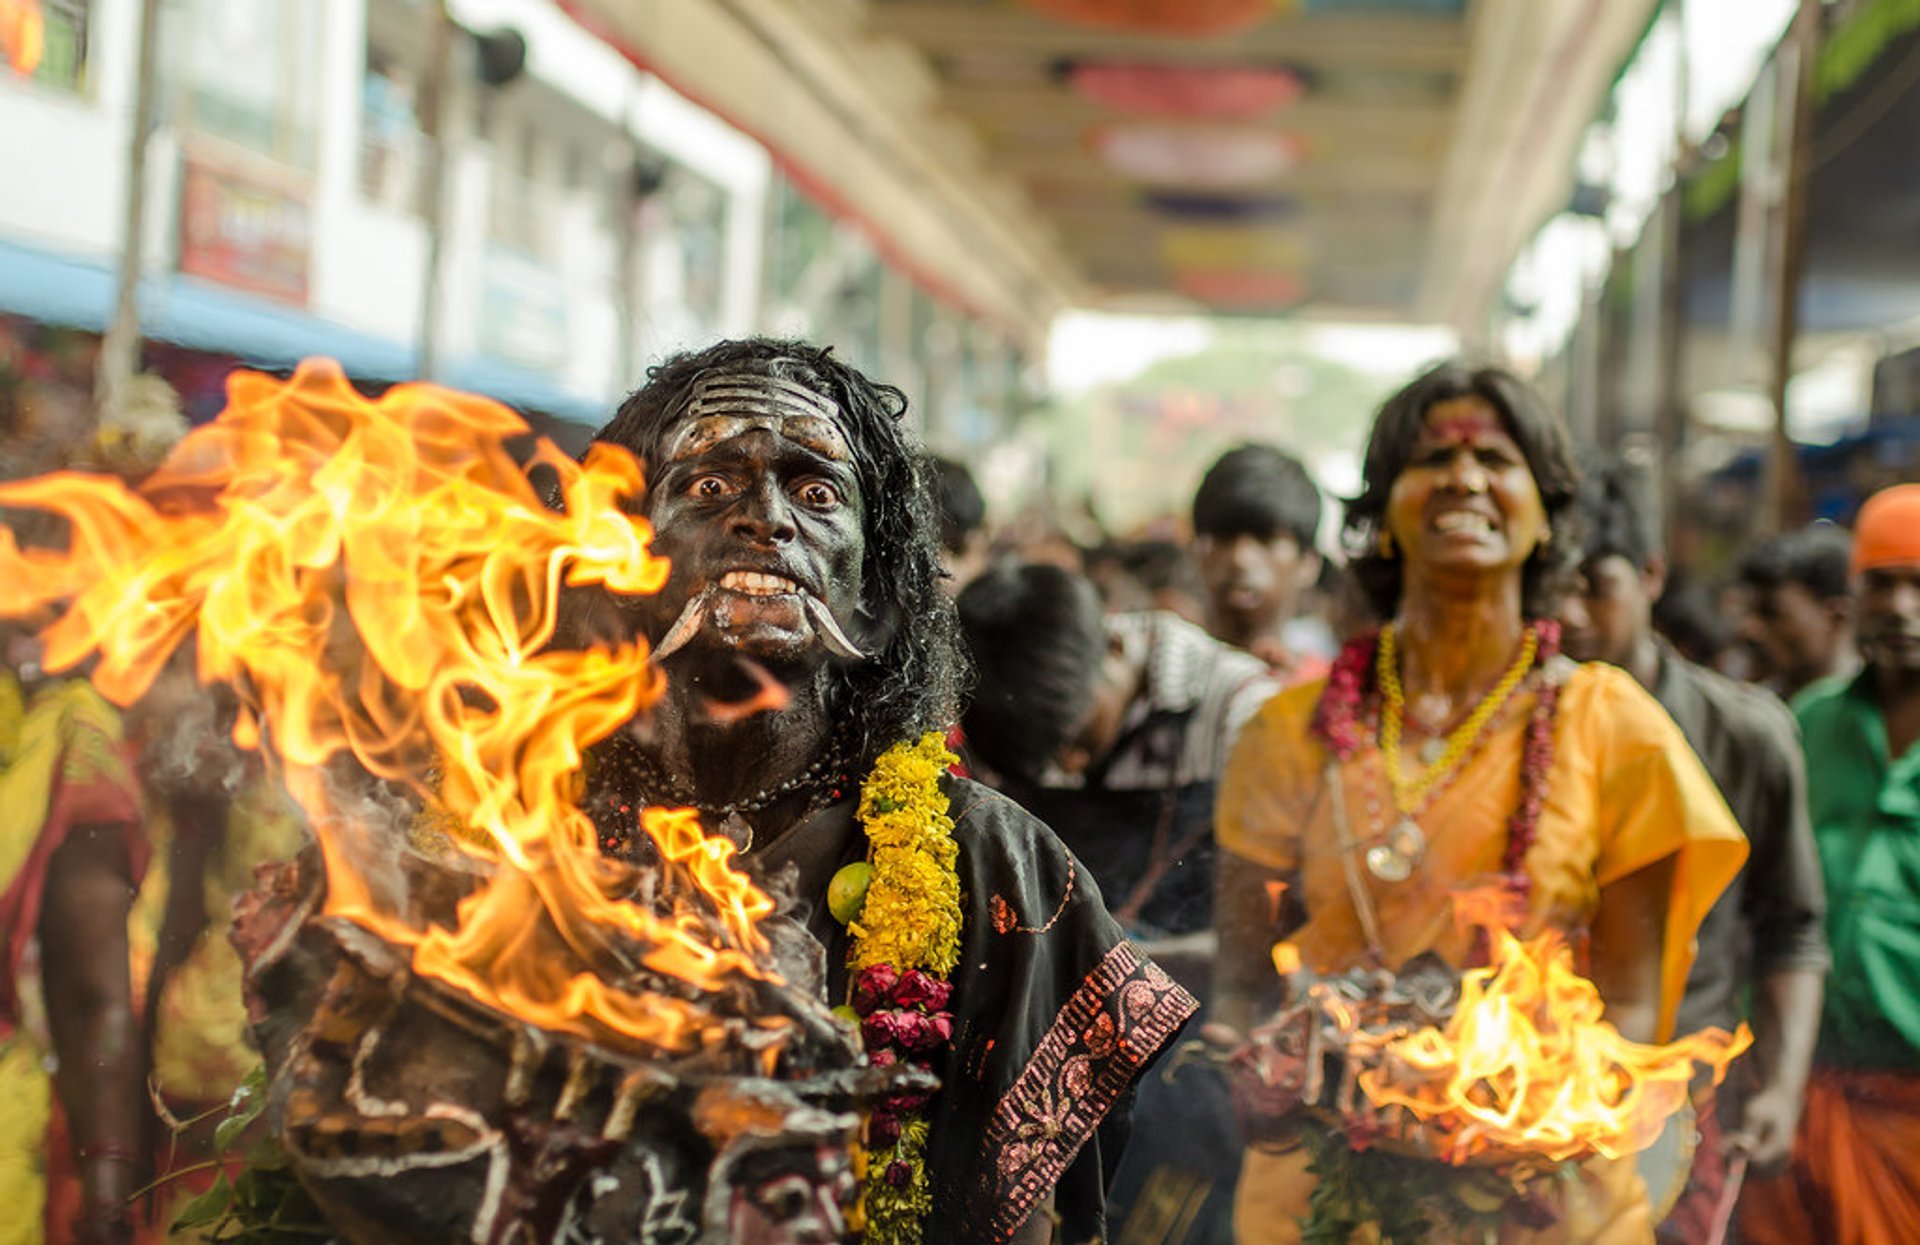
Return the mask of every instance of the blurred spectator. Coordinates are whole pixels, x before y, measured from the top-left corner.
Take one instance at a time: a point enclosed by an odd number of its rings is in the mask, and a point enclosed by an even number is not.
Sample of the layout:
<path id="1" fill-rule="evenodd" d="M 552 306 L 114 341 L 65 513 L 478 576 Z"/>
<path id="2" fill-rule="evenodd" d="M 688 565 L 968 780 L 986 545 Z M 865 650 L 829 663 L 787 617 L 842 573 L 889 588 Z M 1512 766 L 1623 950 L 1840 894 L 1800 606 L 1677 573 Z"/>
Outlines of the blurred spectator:
<path id="1" fill-rule="evenodd" d="M 986 507 L 984 498 L 970 470 L 958 461 L 933 455 L 929 460 L 935 476 L 935 490 L 940 513 L 942 563 L 948 578 L 944 586 L 955 595 L 985 568 L 990 558 L 990 544 L 986 527 Z"/>
<path id="2" fill-rule="evenodd" d="M 1664 587 L 1651 609 L 1652 628 L 1686 660 L 1736 679 L 1744 676 L 1746 661 L 1728 662 L 1729 654 L 1736 651 L 1738 616 L 1730 616 L 1713 592 L 1677 568 L 1668 568 Z"/>
<path id="3" fill-rule="evenodd" d="M 1213 805 L 1216 780 L 1239 728 L 1280 685 L 1258 660 L 1165 611 L 1105 615 L 1090 581 L 1052 566 L 1001 564 L 978 579 L 958 599 L 961 621 L 976 663 L 979 685 L 964 720 L 973 755 L 996 783 L 1048 823 L 1090 871 L 1110 911 L 1164 969 L 1204 997 L 1213 957 Z M 1141 1083 L 1132 1138 L 1110 1190 L 1108 1206 L 1114 1241 L 1230 1245 L 1233 1181 L 1240 1163 L 1240 1144 L 1225 1083 L 1210 1066 L 1175 1057 Z"/>
<path id="4" fill-rule="evenodd" d="M 148 1171 L 144 1063 L 130 970 L 129 917 L 133 895 L 146 873 L 149 847 L 121 717 L 82 677 L 44 678 L 37 645 L 24 630 L 0 624 L 7 661 L 0 669 L 0 900 L 0 1102 L 0 1188 L 12 1241 L 132 1241 L 135 1227 L 130 1199 Z"/>
<path id="5" fill-rule="evenodd" d="M 1130 547 L 1126 542 L 1109 539 L 1085 550 L 1082 556 L 1081 567 L 1086 577 L 1095 588 L 1104 610 L 1109 613 L 1127 613 L 1152 609 L 1150 597 L 1143 585 L 1135 578 L 1129 562 Z M 1058 562 L 1054 559 L 1029 555 L 1028 562 Z"/>
<path id="6" fill-rule="evenodd" d="M 1751 995 L 1755 1044 L 1747 1082 L 1724 1092 L 1717 1107 L 1702 1102 L 1700 1141 L 1685 1191 L 1656 1234 L 1663 1245 L 1694 1245 L 1707 1240 L 1728 1174 L 1728 1151 L 1746 1152 L 1756 1170 L 1778 1170 L 1790 1151 L 1811 1057 L 1827 960 L 1819 863 L 1806 814 L 1804 771 L 1794 722 L 1775 696 L 1692 663 L 1653 632 L 1653 601 L 1661 596 L 1667 573 L 1643 476 L 1622 462 L 1591 464 L 1581 482 L 1577 510 L 1585 543 L 1578 575 L 1561 608 L 1565 651 L 1577 660 L 1606 662 L 1626 670 L 1666 708 L 1702 760 L 1750 840 L 1748 861 L 1704 918 L 1674 1031 L 1684 1034 L 1715 1026 L 1731 1032 L 1742 1018 L 1740 999 Z"/>
<path id="7" fill-rule="evenodd" d="M 191 646 L 174 657 L 142 700 L 121 713 L 79 676 L 47 677 L 30 627 L 6 622 L 0 632 L 0 948 L 0 1204 L 25 1236 L 0 1235 L 4 1241 L 158 1241 L 180 1207 L 215 1180 L 217 1109 L 258 1061 L 241 995 L 241 965 L 225 934 L 235 898 L 250 885 L 255 864 L 291 855 L 301 844 L 300 822 L 256 754 L 241 754 L 230 740 L 234 705 L 221 709 L 194 676 Z M 87 440 L 60 450 L 65 462 L 140 477 L 155 468 L 182 426 L 168 386 L 152 377 L 137 377 L 124 410 Z M 13 537 L 28 546 L 65 544 L 67 523 L 44 510 L 0 515 Z M 172 1136 L 153 1107 L 156 1101 L 184 1125 Z M 135 1201 L 129 1195 L 152 1182 L 156 1191 Z"/>
<path id="8" fill-rule="evenodd" d="M 1811 817 L 1824 871 L 1833 968 L 1822 1012 L 1815 1060 L 1792 1164 L 1787 1172 L 1750 1190 L 1741 1224 L 1748 1245 L 1883 1245 L 1920 1240 L 1920 936 L 1920 632 L 1920 485 L 1904 483 L 1873 495 L 1859 511 L 1852 562 L 1857 587 L 1856 633 L 1865 668 L 1856 676 L 1831 678 L 1807 689 L 1795 702 L 1806 754 Z"/>
<path id="9" fill-rule="evenodd" d="M 1042 564 L 1001 564 L 980 577 L 959 598 L 961 621 L 977 668 L 977 690 L 963 718 L 970 749 L 987 776 L 1047 822 L 1090 869 L 1121 925 L 1143 938 L 1206 933 L 1212 918 L 1212 787 L 1237 729 L 1278 686 L 1259 662 L 1165 611 L 1103 615 L 1097 593 L 1085 577 Z M 1160 962 L 1180 976 L 1180 965 Z"/>
<path id="10" fill-rule="evenodd" d="M 1253 653 L 1286 678 L 1305 679 L 1324 674 L 1331 641 L 1322 623 L 1319 633 L 1293 628 L 1302 594 L 1314 587 L 1322 567 L 1315 545 L 1321 512 L 1321 494 L 1298 459 L 1270 446 L 1251 444 L 1232 449 L 1215 462 L 1202 479 L 1193 501 L 1195 548 L 1208 594 L 1213 635 Z"/>
<path id="11" fill-rule="evenodd" d="M 1816 680 L 1854 670 L 1859 663 L 1853 646 L 1849 576 L 1851 541 L 1846 531 L 1829 524 L 1817 524 L 1772 539 L 1751 551 L 1739 566 L 1739 580 L 1750 594 L 1749 611 L 1742 625 L 1742 640 L 1756 665 L 1753 676 L 1787 699 Z"/>
<path id="12" fill-rule="evenodd" d="M 1169 540 L 1141 540 L 1124 548 L 1121 557 L 1123 568 L 1145 596 L 1145 608 L 1168 611 L 1196 625 L 1204 626 L 1206 619 L 1205 588 L 1195 561 L 1181 545 Z"/>

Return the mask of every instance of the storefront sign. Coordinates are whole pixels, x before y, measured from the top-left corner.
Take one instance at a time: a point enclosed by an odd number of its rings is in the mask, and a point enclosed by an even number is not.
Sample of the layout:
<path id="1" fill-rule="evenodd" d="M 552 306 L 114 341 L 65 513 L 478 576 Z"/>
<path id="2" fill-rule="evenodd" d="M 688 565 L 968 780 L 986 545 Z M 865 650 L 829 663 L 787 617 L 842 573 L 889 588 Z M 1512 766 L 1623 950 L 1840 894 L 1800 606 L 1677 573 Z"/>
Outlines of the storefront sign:
<path id="1" fill-rule="evenodd" d="M 305 305 L 308 298 L 312 215 L 304 198 L 229 169 L 189 158 L 183 164 L 180 257 L 180 272 L 297 305 Z"/>
<path id="2" fill-rule="evenodd" d="M 491 247 L 484 256 L 477 338 L 481 351 L 509 362 L 550 371 L 565 362 L 568 344 L 567 292 L 558 277 L 537 263 L 508 250 Z"/>

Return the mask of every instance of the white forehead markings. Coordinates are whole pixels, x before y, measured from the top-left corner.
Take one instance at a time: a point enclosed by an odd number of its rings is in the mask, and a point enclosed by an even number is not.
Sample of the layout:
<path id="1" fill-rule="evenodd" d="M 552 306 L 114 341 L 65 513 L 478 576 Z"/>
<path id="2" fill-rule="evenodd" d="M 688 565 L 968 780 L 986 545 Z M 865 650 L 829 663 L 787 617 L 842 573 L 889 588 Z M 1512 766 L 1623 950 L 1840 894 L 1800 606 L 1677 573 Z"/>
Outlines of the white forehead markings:
<path id="1" fill-rule="evenodd" d="M 753 374 L 721 373 L 701 377 L 693 386 L 678 420 L 682 426 L 670 436 L 665 455 L 670 461 L 703 451 L 720 441 L 760 428 L 791 438 L 835 460 L 843 461 L 851 456 L 837 418 L 841 409 L 833 400 L 797 384 L 774 377 Z"/>

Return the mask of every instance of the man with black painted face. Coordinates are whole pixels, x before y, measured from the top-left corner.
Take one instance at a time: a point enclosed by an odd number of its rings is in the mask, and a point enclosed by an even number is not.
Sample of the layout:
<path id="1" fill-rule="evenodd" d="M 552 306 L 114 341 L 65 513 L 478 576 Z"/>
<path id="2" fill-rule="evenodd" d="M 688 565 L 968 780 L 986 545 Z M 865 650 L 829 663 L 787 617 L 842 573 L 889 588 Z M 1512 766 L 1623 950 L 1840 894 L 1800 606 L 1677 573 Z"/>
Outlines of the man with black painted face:
<path id="1" fill-rule="evenodd" d="M 793 897 L 793 914 L 825 951 L 827 998 L 860 1011 L 870 1057 L 923 1062 L 943 1084 L 929 1102 L 869 1118 L 866 1213 L 911 1202 L 897 1191 L 926 1189 L 904 1238 L 931 1241 L 1087 1241 L 1103 1234 L 1103 1186 L 1116 1156 L 1134 1081 L 1196 1009 L 1194 1001 L 1120 935 L 1091 880 L 1046 827 L 991 790 L 938 771 L 939 732 L 954 720 L 964 667 L 951 600 L 940 590 L 938 524 L 926 459 L 900 428 L 906 399 L 807 343 L 752 338 L 673 358 L 658 367 L 599 435 L 644 459 L 649 487 L 642 505 L 672 570 L 664 591 L 629 603 L 621 623 L 651 642 L 665 691 L 647 714 L 588 758 L 589 808 L 610 853 L 641 851 L 636 817 L 644 805 L 692 806 L 708 830 L 733 840 L 746 867 Z M 953 848 L 931 852 L 916 871 L 892 871 L 872 819 L 920 804 L 875 786 L 875 771 L 931 797 L 927 823 L 938 839 L 950 817 Z M 875 939 L 919 937 L 938 916 L 943 885 L 958 901 L 950 968 L 894 984 L 873 969 Z M 888 912 L 908 914 L 890 931 L 871 897 L 887 887 Z M 917 1159 L 903 1159 L 897 1136 L 924 1137 Z M 876 980 L 892 1001 L 875 1010 Z"/>

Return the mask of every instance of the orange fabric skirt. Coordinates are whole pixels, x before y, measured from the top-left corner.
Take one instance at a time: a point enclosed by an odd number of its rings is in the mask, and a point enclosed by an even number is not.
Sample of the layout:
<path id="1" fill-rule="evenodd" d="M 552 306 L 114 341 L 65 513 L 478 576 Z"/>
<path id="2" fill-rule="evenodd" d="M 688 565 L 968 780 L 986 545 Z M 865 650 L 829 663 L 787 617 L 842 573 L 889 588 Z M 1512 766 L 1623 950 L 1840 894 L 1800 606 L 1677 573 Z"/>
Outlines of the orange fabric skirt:
<path id="1" fill-rule="evenodd" d="M 1741 1239 L 1750 1245 L 1909 1245 L 1920 1241 L 1920 1073 L 1817 1068 L 1812 1075 L 1791 1164 L 1781 1175 L 1749 1184 L 1741 1201 Z"/>

